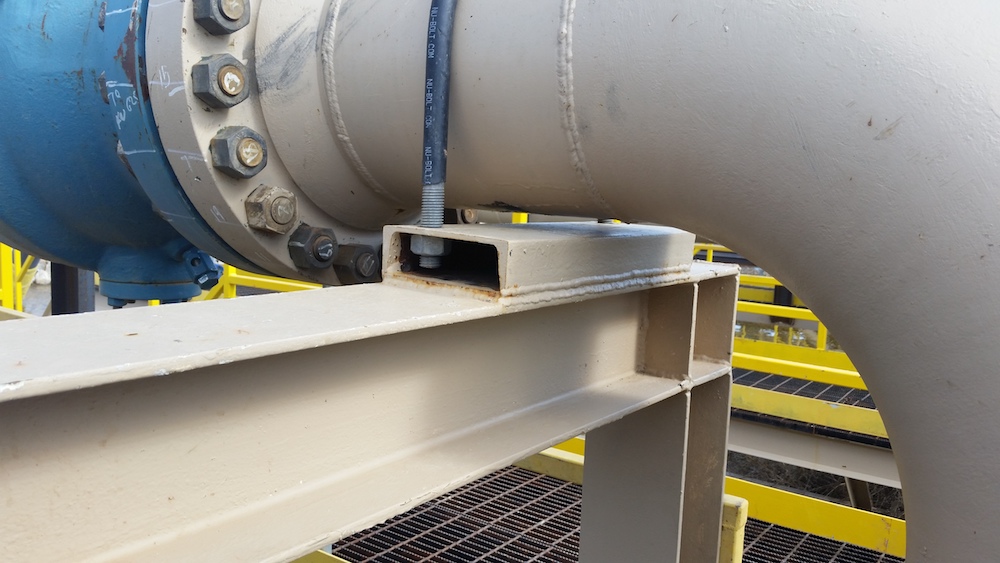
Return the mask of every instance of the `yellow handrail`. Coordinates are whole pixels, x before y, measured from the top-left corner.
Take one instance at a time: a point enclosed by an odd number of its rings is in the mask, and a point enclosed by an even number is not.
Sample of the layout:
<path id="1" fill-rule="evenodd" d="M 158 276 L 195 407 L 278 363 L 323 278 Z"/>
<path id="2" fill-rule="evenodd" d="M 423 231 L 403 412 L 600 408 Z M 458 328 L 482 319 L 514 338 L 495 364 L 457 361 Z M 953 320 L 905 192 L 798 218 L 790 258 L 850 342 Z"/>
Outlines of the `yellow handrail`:
<path id="1" fill-rule="evenodd" d="M 749 517 L 814 535 L 848 543 L 898 557 L 905 557 L 906 525 L 905 521 L 731 477 L 726 477 L 724 493 L 749 500 Z M 518 466 L 574 483 L 584 484 L 585 438 L 574 438 L 518 462 Z"/>
<path id="2" fill-rule="evenodd" d="M 827 327 L 809 309 L 749 301 L 742 298 L 737 302 L 737 311 L 743 313 L 794 319 L 817 323 L 816 341 L 813 346 L 800 346 L 778 342 L 777 324 L 773 330 L 774 342 L 736 336 L 734 340 L 733 367 L 866 391 L 866 385 L 845 353 L 828 349 L 829 335 Z M 888 437 L 877 410 L 843 405 L 834 405 L 815 399 L 741 387 L 734 390 L 733 407 L 820 425 L 882 437 Z M 758 275 L 740 276 L 741 285 L 772 288 L 781 286 L 780 282 L 772 277 Z M 695 253 L 706 252 L 707 257 L 714 257 L 714 252 L 730 250 L 720 245 L 700 243 L 695 245 Z"/>
<path id="3" fill-rule="evenodd" d="M 0 306 L 23 313 L 23 293 L 25 284 L 24 280 L 28 271 L 28 265 L 32 259 L 28 256 L 26 261 L 22 261 L 22 253 L 18 250 L 0 243 Z"/>
<path id="4" fill-rule="evenodd" d="M 223 274 L 216 286 L 192 300 L 199 301 L 221 298 L 236 298 L 238 287 L 247 287 L 277 292 L 299 291 L 315 289 L 323 287 L 319 284 L 251 273 L 239 269 L 226 263 L 223 267 Z"/>
<path id="5" fill-rule="evenodd" d="M 24 292 L 31 284 L 34 273 L 32 264 L 35 260 L 32 256 L 24 254 L 19 250 L 0 243 L 0 306 L 20 312 L 24 312 Z"/>
<path id="6" fill-rule="evenodd" d="M 813 358 L 812 362 L 818 365 L 856 371 L 853 367 L 843 368 L 842 352 L 829 350 L 829 332 L 826 326 L 808 308 L 801 306 L 778 305 L 744 298 L 748 291 L 761 290 L 772 291 L 776 288 L 783 286 L 780 281 L 770 276 L 762 275 L 748 275 L 744 274 L 740 276 L 741 290 L 741 297 L 738 302 L 737 309 L 741 313 L 753 314 L 799 320 L 817 323 L 815 345 L 811 348 L 825 352 L 832 352 L 827 357 L 817 356 Z M 708 261 L 713 261 L 715 252 L 732 252 L 727 248 L 718 244 L 706 243 L 696 243 L 694 250 L 695 254 L 705 251 Z M 795 358 L 785 358 L 790 360 L 799 361 Z M 787 375 L 791 377 L 798 377 L 794 375 Z"/>

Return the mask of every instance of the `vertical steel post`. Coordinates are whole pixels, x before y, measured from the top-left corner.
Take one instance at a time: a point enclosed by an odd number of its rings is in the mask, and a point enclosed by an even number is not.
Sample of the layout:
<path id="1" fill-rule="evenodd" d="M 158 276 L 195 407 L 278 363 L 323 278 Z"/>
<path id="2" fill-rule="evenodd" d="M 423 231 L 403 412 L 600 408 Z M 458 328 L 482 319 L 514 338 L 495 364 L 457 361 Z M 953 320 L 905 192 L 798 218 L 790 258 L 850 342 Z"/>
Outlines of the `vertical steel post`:
<path id="1" fill-rule="evenodd" d="M 589 432 L 587 436 L 587 459 L 584 469 L 584 487 L 580 561 L 584 563 L 601 563 L 613 561 L 629 561 L 640 562 L 657 561 L 676 562 L 680 556 L 688 435 L 691 395 L 684 393 L 630 415 L 619 421 Z"/>
<path id="2" fill-rule="evenodd" d="M 94 273 L 92 272 L 53 262 L 51 291 L 52 299 L 52 315 L 59 315 L 86 312 L 91 312 L 95 310 L 95 292 Z"/>

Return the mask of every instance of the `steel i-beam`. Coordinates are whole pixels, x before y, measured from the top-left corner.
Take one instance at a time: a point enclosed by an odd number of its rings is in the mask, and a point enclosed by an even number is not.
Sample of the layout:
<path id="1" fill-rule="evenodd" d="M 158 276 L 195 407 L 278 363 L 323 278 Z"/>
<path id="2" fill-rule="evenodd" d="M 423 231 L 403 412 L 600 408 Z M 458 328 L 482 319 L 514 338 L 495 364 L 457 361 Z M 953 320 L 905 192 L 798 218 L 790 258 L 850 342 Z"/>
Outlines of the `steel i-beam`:
<path id="1" fill-rule="evenodd" d="M 589 431 L 582 559 L 603 562 L 609 552 L 624 560 L 713 561 L 718 546 L 729 398 L 728 377 L 737 280 L 732 268 L 690 262 L 693 236 L 670 228 L 566 224 L 447 228 L 433 233 L 453 241 L 451 258 L 433 279 L 414 269 L 407 239 L 423 231 L 413 226 L 386 229 L 385 283 L 222 301 L 18 321 L 0 327 L 0 559 L 7 561 L 75 560 L 84 561 L 285 561 L 390 517 L 489 472 L 580 433 Z"/>

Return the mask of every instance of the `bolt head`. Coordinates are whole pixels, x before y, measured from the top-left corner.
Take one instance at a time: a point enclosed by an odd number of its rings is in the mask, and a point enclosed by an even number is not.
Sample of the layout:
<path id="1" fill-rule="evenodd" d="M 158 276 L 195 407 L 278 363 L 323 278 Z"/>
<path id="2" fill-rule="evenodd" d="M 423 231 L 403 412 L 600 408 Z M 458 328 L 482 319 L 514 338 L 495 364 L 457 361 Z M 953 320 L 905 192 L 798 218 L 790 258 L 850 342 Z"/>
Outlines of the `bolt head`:
<path id="1" fill-rule="evenodd" d="M 241 179 L 247 179 L 253 177 L 264 169 L 267 163 L 267 147 L 266 142 L 260 134 L 250 128 L 241 126 L 223 128 L 213 139 L 210 144 L 213 165 L 220 171 L 234 178 Z"/>
<path id="2" fill-rule="evenodd" d="M 192 67 L 192 79 L 193 91 L 196 96 L 210 107 L 218 109 L 230 108 L 242 102 L 248 98 L 250 91 L 247 82 L 247 67 L 230 54 L 219 54 L 206 57 Z"/>
<path id="3" fill-rule="evenodd" d="M 245 137 L 238 142 L 237 147 L 237 156 L 240 162 L 246 167 L 253 168 L 261 164 L 264 158 L 264 150 L 262 142 L 252 137 Z"/>
<path id="4" fill-rule="evenodd" d="M 340 245 L 338 254 L 333 263 L 334 270 L 342 284 L 370 283 L 379 281 L 381 276 L 381 261 L 378 250 L 370 246 L 354 244 Z"/>
<path id="5" fill-rule="evenodd" d="M 236 32 L 249 24 L 251 12 L 248 0 L 194 0 L 193 5 L 195 21 L 212 35 L 226 35 Z"/>
<path id="6" fill-rule="evenodd" d="M 227 95 L 233 97 L 237 96 L 243 92 L 245 88 L 245 76 L 243 70 L 234 65 L 226 65 L 219 70 L 218 75 L 218 83 L 221 90 Z"/>
<path id="7" fill-rule="evenodd" d="M 461 222 L 468 224 L 474 224 L 478 222 L 478 210 L 466 208 L 461 210 L 460 216 Z"/>
<path id="8" fill-rule="evenodd" d="M 282 196 L 274 199 L 270 206 L 270 215 L 274 222 L 280 225 L 288 225 L 296 218 L 296 209 L 294 199 L 288 197 Z"/>
<path id="9" fill-rule="evenodd" d="M 330 267 L 338 253 L 339 248 L 335 234 L 331 229 L 317 228 L 301 224 L 288 239 L 288 244 L 289 255 L 295 265 L 302 269 L 321 269 Z"/>
<path id="10" fill-rule="evenodd" d="M 248 196 L 245 202 L 248 226 L 258 231 L 275 234 L 286 234 L 291 230 L 297 218 L 297 207 L 296 196 L 288 190 L 274 186 L 261 185 Z"/>
<path id="11" fill-rule="evenodd" d="M 376 255 L 372 252 L 364 252 L 356 259 L 355 264 L 359 275 L 364 278 L 368 278 L 373 277 L 377 274 L 380 267 L 380 263 Z"/>
<path id="12" fill-rule="evenodd" d="M 337 247 L 335 240 L 331 237 L 326 235 L 317 236 L 313 242 L 312 249 L 314 256 L 319 260 L 325 262 L 332 261 L 335 255 Z"/>
<path id="13" fill-rule="evenodd" d="M 246 11 L 246 4 L 244 0 L 220 0 L 220 13 L 227 19 L 234 22 L 240 20 Z"/>

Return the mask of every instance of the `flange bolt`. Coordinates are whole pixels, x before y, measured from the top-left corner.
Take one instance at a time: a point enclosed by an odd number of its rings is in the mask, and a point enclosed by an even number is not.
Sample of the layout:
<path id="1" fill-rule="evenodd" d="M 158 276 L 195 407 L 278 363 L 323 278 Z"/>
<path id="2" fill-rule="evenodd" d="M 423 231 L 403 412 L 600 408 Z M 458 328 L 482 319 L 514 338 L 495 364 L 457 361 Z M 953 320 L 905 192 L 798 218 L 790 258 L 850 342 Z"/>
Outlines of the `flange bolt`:
<path id="1" fill-rule="evenodd" d="M 250 16 L 250 7 L 246 0 L 194 0 L 193 7 L 195 21 L 207 31 L 213 35 L 226 35 L 236 32 L 249 24 Z"/>
<path id="2" fill-rule="evenodd" d="M 296 196 L 288 190 L 275 186 L 261 185 L 248 196 L 245 203 L 248 224 L 250 228 L 267 233 L 284 234 L 290 232 L 297 218 L 297 209 Z"/>
<path id="3" fill-rule="evenodd" d="M 331 229 L 317 228 L 302 224 L 291 235 L 288 242 L 289 256 L 297 267 L 304 269 L 321 269 L 329 267 L 333 264 L 334 259 L 337 255 L 339 246 L 334 233 Z"/>
<path id="4" fill-rule="evenodd" d="M 245 85 L 245 76 L 242 69 L 234 65 L 226 65 L 220 69 L 217 76 L 219 85 L 223 92 L 229 96 L 235 97 L 239 95 L 244 91 Z"/>
<path id="5" fill-rule="evenodd" d="M 213 139 L 210 144 L 213 165 L 222 172 L 234 178 L 241 179 L 251 178 L 263 170 L 267 163 L 267 149 L 266 142 L 260 134 L 250 128 L 241 126 L 223 128 Z"/>
<path id="6" fill-rule="evenodd" d="M 223 109 L 235 106 L 247 99 L 250 93 L 247 82 L 247 68 L 231 54 L 218 54 L 205 57 L 193 66 L 191 72 L 193 92 L 199 99 L 212 108 Z"/>

